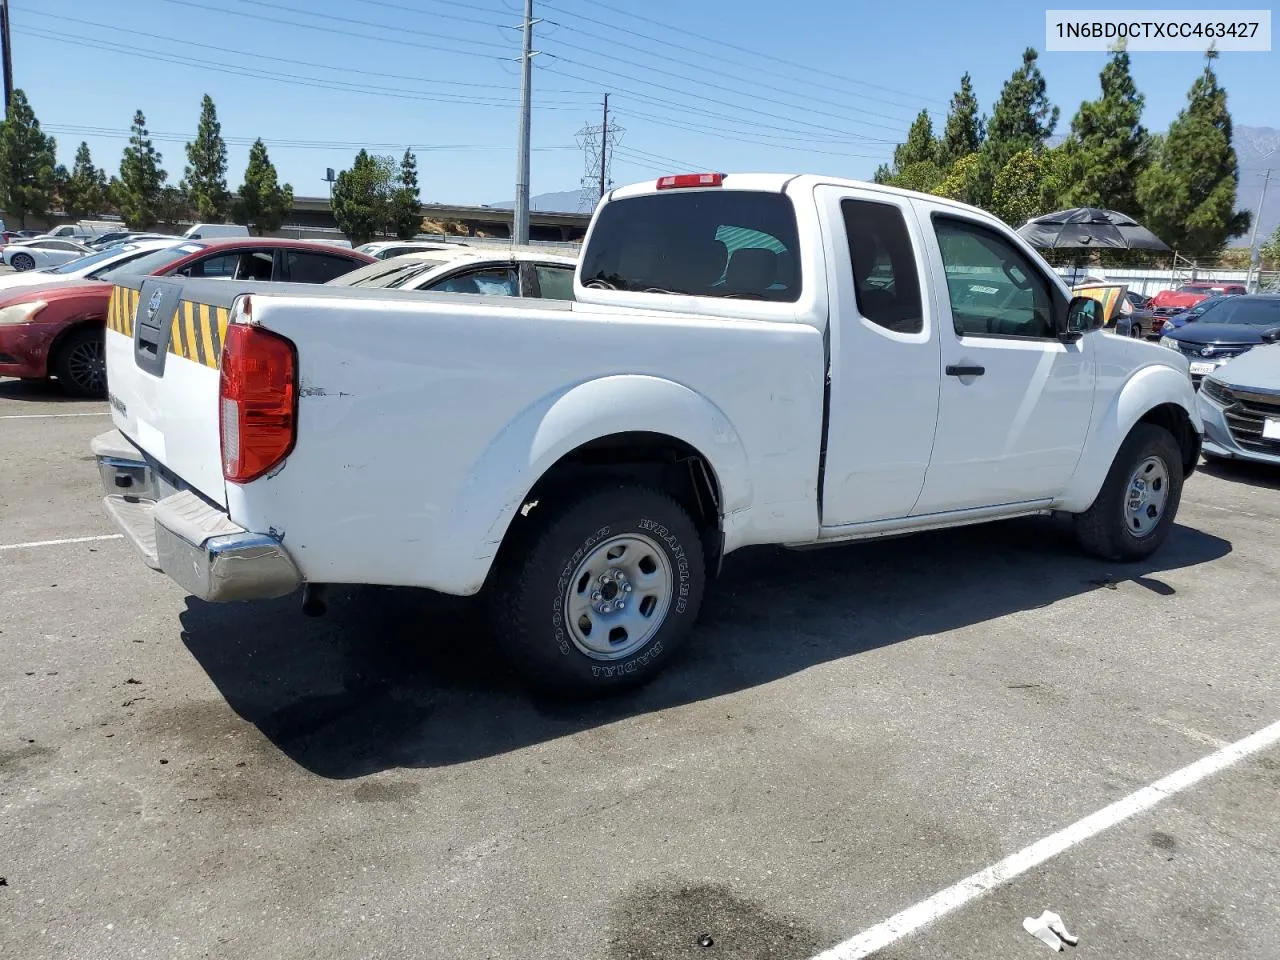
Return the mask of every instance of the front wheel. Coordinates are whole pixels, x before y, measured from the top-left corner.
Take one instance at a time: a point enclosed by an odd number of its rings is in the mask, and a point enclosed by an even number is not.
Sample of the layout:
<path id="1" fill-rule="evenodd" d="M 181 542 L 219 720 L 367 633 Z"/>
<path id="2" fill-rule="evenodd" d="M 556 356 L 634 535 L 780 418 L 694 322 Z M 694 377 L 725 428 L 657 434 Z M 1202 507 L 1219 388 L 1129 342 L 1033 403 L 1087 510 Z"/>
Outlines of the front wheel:
<path id="1" fill-rule="evenodd" d="M 106 394 L 105 334 L 102 327 L 85 327 L 69 334 L 59 347 L 52 366 L 61 388 L 69 394 L 79 397 L 100 397 Z"/>
<path id="2" fill-rule="evenodd" d="M 1074 526 L 1078 540 L 1088 552 L 1113 561 L 1134 561 L 1147 558 L 1161 546 L 1172 527 L 1180 501 L 1184 476 L 1181 450 L 1170 432 L 1152 424 L 1138 423 L 1124 441 L 1094 502 L 1088 510 L 1074 517 Z"/>
<path id="3" fill-rule="evenodd" d="M 706 579 L 700 535 L 688 514 L 675 500 L 656 490 L 630 485 L 607 486 L 555 507 L 539 518 L 536 509 L 510 558 L 500 564 L 491 593 L 498 625 L 498 641 L 517 670 L 532 685 L 544 691 L 573 696 L 598 696 L 641 685 L 663 669 L 694 626 Z"/>
<path id="4" fill-rule="evenodd" d="M 11 265 L 15 271 L 25 271 L 35 268 L 35 259 L 28 254 L 22 253 L 16 253 L 11 260 Z"/>

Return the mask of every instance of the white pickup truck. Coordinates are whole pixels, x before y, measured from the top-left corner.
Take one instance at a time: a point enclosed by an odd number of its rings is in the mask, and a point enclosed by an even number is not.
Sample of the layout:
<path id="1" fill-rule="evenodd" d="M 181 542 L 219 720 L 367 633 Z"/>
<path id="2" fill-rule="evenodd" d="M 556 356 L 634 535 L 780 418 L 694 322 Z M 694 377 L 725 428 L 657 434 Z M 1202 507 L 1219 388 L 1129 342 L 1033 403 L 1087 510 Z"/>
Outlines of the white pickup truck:
<path id="1" fill-rule="evenodd" d="M 576 302 L 145 277 L 115 288 L 105 344 L 115 430 L 94 440 L 109 511 L 151 565 L 204 601 L 267 599 L 303 589 L 304 611 L 321 612 L 326 583 L 400 585 L 489 598 L 501 644 L 528 680 L 555 690 L 588 695 L 642 682 L 664 666 L 693 627 L 706 584 L 726 554 L 752 544 L 815 546 L 1043 513 L 1071 513 L 1084 548 L 1116 561 L 1146 558 L 1166 539 L 1186 477 L 1197 465 L 1203 431 L 1185 359 L 1154 344 L 1102 335 L 1099 303 L 1070 293 L 1039 255 L 998 219 L 963 204 L 875 185 L 816 176 L 689 174 L 613 190 L 596 209 L 573 285 Z"/>

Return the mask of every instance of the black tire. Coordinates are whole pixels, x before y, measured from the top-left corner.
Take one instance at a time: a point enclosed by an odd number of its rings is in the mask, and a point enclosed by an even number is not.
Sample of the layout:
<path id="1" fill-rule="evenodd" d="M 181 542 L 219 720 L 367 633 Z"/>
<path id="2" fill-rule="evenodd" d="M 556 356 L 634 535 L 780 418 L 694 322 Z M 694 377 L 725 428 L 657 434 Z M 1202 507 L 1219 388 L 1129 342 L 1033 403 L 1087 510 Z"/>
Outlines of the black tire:
<path id="1" fill-rule="evenodd" d="M 29 254 L 21 253 L 16 253 L 11 259 L 10 263 L 14 270 L 20 272 L 29 270 L 35 268 L 35 261 Z"/>
<path id="2" fill-rule="evenodd" d="M 668 495 L 645 487 L 619 484 L 598 488 L 559 505 L 548 505 L 541 517 L 536 507 L 499 565 L 489 593 L 494 610 L 499 644 L 521 677 L 538 691 L 572 697 L 596 697 L 634 688 L 650 680 L 670 662 L 696 622 L 705 586 L 705 562 L 699 533 L 686 511 Z M 580 570 L 607 545 L 625 537 L 631 537 L 637 552 L 621 555 L 657 565 L 657 577 L 664 583 L 664 569 L 669 575 L 666 611 L 657 627 L 641 624 L 633 637 L 623 632 L 619 656 L 611 660 L 584 650 L 583 619 L 570 623 L 571 583 L 578 572 L 578 596 L 593 607 L 586 618 L 589 632 L 622 621 L 609 619 L 619 612 L 600 614 L 586 590 L 597 582 Z M 627 616 L 634 619 L 652 599 L 638 579 L 634 589 L 632 607 Z M 607 634 L 595 632 L 594 643 L 608 644 L 620 628 L 614 625 Z"/>
<path id="3" fill-rule="evenodd" d="M 1175 520 L 1183 486 L 1184 475 L 1182 453 L 1175 439 L 1167 430 L 1151 424 L 1138 423 L 1122 444 L 1095 500 L 1089 509 L 1073 518 L 1077 539 L 1085 550 L 1105 559 L 1121 562 L 1132 562 L 1148 558 L 1164 543 Z M 1153 528 L 1141 535 L 1135 533 L 1126 502 L 1131 481 L 1137 469 L 1152 457 L 1162 461 L 1167 479 L 1163 510 Z"/>
<path id="4" fill-rule="evenodd" d="M 62 390 L 73 396 L 91 398 L 98 398 L 106 395 L 105 333 L 102 327 L 85 327 L 69 333 L 58 346 L 51 368 Z"/>
<path id="5" fill-rule="evenodd" d="M 1142 339 L 1144 336 L 1140 322 L 1135 321 L 1131 321 L 1130 336 L 1137 339 Z"/>

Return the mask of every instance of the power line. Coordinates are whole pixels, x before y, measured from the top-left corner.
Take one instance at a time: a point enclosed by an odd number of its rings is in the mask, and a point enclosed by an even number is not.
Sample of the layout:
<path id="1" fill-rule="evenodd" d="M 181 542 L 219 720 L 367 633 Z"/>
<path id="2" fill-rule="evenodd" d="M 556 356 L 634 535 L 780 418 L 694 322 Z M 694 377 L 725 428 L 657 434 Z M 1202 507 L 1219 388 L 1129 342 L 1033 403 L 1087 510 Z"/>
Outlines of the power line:
<path id="1" fill-rule="evenodd" d="M 672 63 L 680 64 L 710 75 L 722 77 L 735 82 L 738 86 L 730 87 L 714 84 L 704 84 L 721 89 L 739 93 L 742 84 L 755 86 L 807 100 L 812 100 L 813 94 L 809 92 L 781 90 L 775 82 L 756 79 L 706 67 L 705 64 L 692 63 L 687 60 L 647 51 L 638 51 Z M 797 106 L 809 112 L 855 122 L 862 122 L 858 119 L 817 109 L 743 91 L 742 95 L 791 107 Z M 683 79 L 694 79 L 683 75 L 660 69 L 650 62 L 638 63 L 610 52 L 607 58 Z M 910 120 L 890 114 L 846 105 L 848 111 L 874 117 L 906 123 Z M 553 24 L 573 33 L 579 34 L 590 39 L 608 43 L 611 39 L 600 34 L 548 20 Z M 902 104 L 892 101 L 886 101 L 860 93 L 856 95 L 862 99 L 889 103 L 891 106 L 910 111 L 913 115 L 919 111 L 918 105 Z M 842 98 L 848 98 L 851 94 L 847 91 L 839 90 L 828 85 L 814 84 L 824 91 L 833 92 Z M 777 76 L 785 76 L 794 82 L 794 78 L 776 71 L 762 71 L 756 66 L 739 68 L 749 70 L 754 74 L 767 73 Z M 693 50 L 682 45 L 652 39 L 659 43 L 664 43 L 682 50 Z M 707 55 L 701 52 L 700 56 L 705 59 Z"/>
<path id="2" fill-rule="evenodd" d="M 420 8 L 389 2 L 385 0 L 357 0 L 369 5 L 445 19 L 496 27 L 504 27 L 508 25 L 498 22 L 451 14 L 425 11 Z M 475 9 L 469 5 L 461 3 L 448 3 L 443 0 L 419 0 L 420 3 L 432 3 L 443 6 L 458 7 L 465 9 Z"/>
<path id="3" fill-rule="evenodd" d="M 152 60 L 255 79 L 269 79 L 277 82 L 315 88 L 425 102 L 449 103 L 491 107 L 510 108 L 517 105 L 517 101 L 507 98 L 481 98 L 439 93 L 432 95 L 366 84 L 354 84 L 320 78 L 306 78 L 181 57 L 170 56 L 159 51 L 132 48 L 126 49 L 93 41 L 87 38 L 75 37 L 24 28 L 16 32 L 60 43 L 134 56 L 142 52 Z M 555 101 L 540 104 L 540 109 L 581 111 L 582 105 L 567 101 Z"/>
<path id="4" fill-rule="evenodd" d="M 767 148 L 850 158 L 883 160 L 888 158 L 885 154 L 864 154 L 845 151 L 825 150 L 782 142 L 776 143 L 763 142 L 758 138 L 736 134 L 731 131 L 716 128 L 692 126 L 669 118 L 657 117 L 633 111 L 627 111 L 627 116 L 649 121 L 660 126 L 704 134 L 713 133 L 718 137 Z"/>
<path id="5" fill-rule="evenodd" d="M 682 26 L 679 32 L 683 36 L 718 45 L 747 55 L 757 60 L 762 58 L 788 67 L 793 70 L 804 70 L 848 84 L 861 86 L 922 101 L 943 104 L 947 102 L 935 98 L 922 96 L 856 79 L 740 46 L 717 38 L 698 34 L 688 30 Z M 590 21 L 614 30 L 628 33 L 671 46 L 680 46 L 670 41 L 657 38 L 588 17 L 566 9 L 556 0 L 543 0 L 549 7 L 561 10 L 577 18 Z M 672 24 L 656 20 L 613 6 L 600 0 L 592 0 L 592 6 L 654 25 L 669 31 Z M 716 55 L 686 47 L 679 47 L 695 54 L 725 60 Z"/>
<path id="6" fill-rule="evenodd" d="M 262 7 L 305 16 L 320 17 L 327 21 L 343 22 L 371 28 L 428 37 L 438 40 L 445 40 L 478 46 L 506 50 L 508 45 L 489 41 L 481 41 L 441 33 L 435 30 L 430 31 L 410 28 L 402 25 L 390 25 L 372 22 L 363 19 L 343 17 L 330 13 L 318 14 L 306 8 L 300 8 L 266 0 L 234 0 L 247 6 Z M 254 19 L 260 19 L 254 14 Z"/>
<path id="7" fill-rule="evenodd" d="M 683 101 L 673 101 L 617 85 L 611 85 L 611 89 L 650 105 L 658 104 L 678 109 L 684 115 L 693 114 L 730 122 L 751 125 L 754 130 L 771 130 L 810 138 L 810 142 L 839 143 L 849 142 L 889 144 L 899 143 L 898 139 L 886 139 L 857 134 L 850 134 L 843 136 L 830 136 L 830 127 L 799 121 L 793 121 L 811 129 L 784 126 L 760 122 L 760 117 L 777 118 L 776 114 L 763 113 L 705 96 L 698 96 L 693 99 L 752 114 L 749 118 L 732 116 L 692 106 L 688 98 Z M 548 66 L 542 69 L 588 84 L 593 82 L 592 78 L 586 77 L 555 67 Z M 679 93 L 685 93 L 674 88 L 656 86 Z M 829 134 L 825 136 L 814 136 L 815 130 Z M 556 57 L 557 62 L 572 62 Z"/>
<path id="8" fill-rule="evenodd" d="M 136 31 L 93 21 L 28 10 L 23 13 L 29 16 L 37 16 L 78 25 L 117 32 L 135 39 L 139 37 L 216 51 L 222 56 L 230 55 L 325 70 L 426 84 L 435 84 L 483 89 L 510 90 L 510 85 L 439 79 L 370 71 L 347 66 L 336 67 L 330 64 L 324 64 L 241 50 L 228 50 L 225 45 L 207 44 L 185 38 Z M 580 90 L 546 88 L 543 92 L 565 94 L 594 98 L 596 94 Z"/>
<path id="9" fill-rule="evenodd" d="M 586 125 L 577 132 L 576 140 L 584 155 L 584 173 L 581 180 L 580 209 L 592 207 L 606 192 L 610 183 L 610 165 L 619 140 L 624 131 L 611 120 L 608 103 L 608 94 L 604 94 L 602 123 Z"/>

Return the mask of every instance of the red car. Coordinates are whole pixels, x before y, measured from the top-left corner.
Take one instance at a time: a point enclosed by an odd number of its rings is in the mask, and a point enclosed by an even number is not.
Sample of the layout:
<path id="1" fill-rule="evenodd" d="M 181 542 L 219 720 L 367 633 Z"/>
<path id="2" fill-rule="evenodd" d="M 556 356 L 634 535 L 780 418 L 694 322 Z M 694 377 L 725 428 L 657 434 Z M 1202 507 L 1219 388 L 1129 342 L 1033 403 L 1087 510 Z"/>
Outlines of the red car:
<path id="1" fill-rule="evenodd" d="M 1151 334 L 1159 334 L 1166 320 L 1195 306 L 1210 296 L 1246 294 L 1246 287 L 1241 284 L 1226 284 L 1209 281 L 1199 281 L 1185 284 L 1174 290 L 1159 291 L 1148 304 L 1153 313 L 1151 330 Z"/>
<path id="2" fill-rule="evenodd" d="M 79 396 L 102 396 L 105 392 L 104 325 L 115 275 L 179 276 L 244 280 L 322 283 L 376 260 L 369 256 L 349 249 L 295 240 L 259 238 L 230 238 L 181 242 L 133 260 L 88 282 L 45 286 L 23 286 L 0 294 L 0 376 L 39 379 L 55 376 L 64 390 Z"/>

